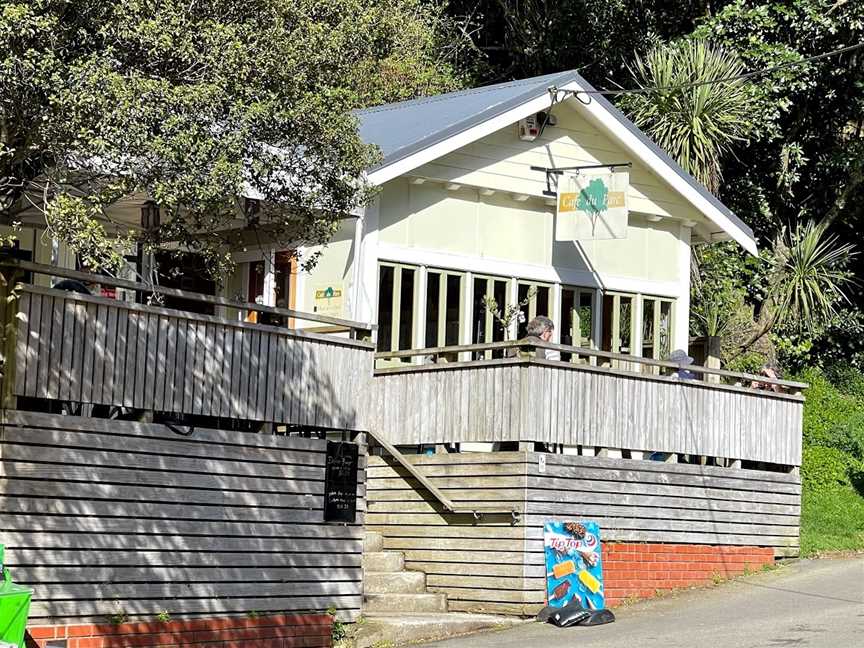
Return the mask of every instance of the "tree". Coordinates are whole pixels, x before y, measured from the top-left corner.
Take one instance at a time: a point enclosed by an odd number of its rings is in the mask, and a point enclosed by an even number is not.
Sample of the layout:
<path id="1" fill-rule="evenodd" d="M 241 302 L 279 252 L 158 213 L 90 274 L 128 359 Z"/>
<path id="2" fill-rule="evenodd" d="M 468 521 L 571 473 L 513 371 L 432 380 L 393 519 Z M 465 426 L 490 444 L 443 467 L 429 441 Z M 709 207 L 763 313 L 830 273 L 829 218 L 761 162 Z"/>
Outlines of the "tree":
<path id="1" fill-rule="evenodd" d="M 270 236 L 297 244 L 325 242 L 340 219 L 366 197 L 362 173 L 376 158 L 376 151 L 360 142 L 352 108 L 455 88 L 459 82 L 450 65 L 439 56 L 441 13 L 415 0 L 200 0 L 196 2 L 128 0 L 34 0 L 0 3 L 0 217 L 8 225 L 29 209 L 43 212 L 51 234 L 69 244 L 90 266 L 112 271 L 123 262 L 113 237 L 140 241 L 150 248 L 171 240 L 184 249 L 206 254 L 215 272 L 227 261 L 225 250 L 239 223 L 246 229 L 267 229 Z M 149 197 L 160 209 L 161 223 L 143 236 L 112 216 L 119 200 L 132 195 Z M 244 209 L 243 195 L 255 197 L 260 208 Z"/>
<path id="2" fill-rule="evenodd" d="M 826 224 L 810 221 L 778 234 L 771 248 L 765 250 L 759 258 L 747 256 L 732 246 L 709 246 L 695 250 L 691 288 L 691 326 L 696 333 L 722 336 L 724 359 L 729 362 L 753 350 L 774 357 L 778 343 L 788 355 L 791 340 L 805 340 L 805 353 L 810 347 L 810 341 L 817 339 L 837 322 L 843 306 L 850 303 L 848 291 L 858 282 L 848 267 L 858 253 L 854 245 L 840 242 L 837 236 L 826 232 Z"/>
<path id="3" fill-rule="evenodd" d="M 731 150 L 733 144 L 744 141 L 753 129 L 753 121 L 756 105 L 754 94 L 746 81 L 738 79 L 719 83 L 709 83 L 714 80 L 732 78 L 744 72 L 744 66 L 735 54 L 701 40 L 686 39 L 672 44 L 655 46 L 643 57 L 637 55 L 631 69 L 634 81 L 641 92 L 622 95 L 619 103 L 636 124 L 687 171 L 714 193 L 718 192 L 722 176 L 722 160 Z"/>
<path id="4" fill-rule="evenodd" d="M 634 52 L 643 52 L 655 42 L 684 35 L 693 29 L 698 18 L 706 14 L 708 3 L 703 0 L 631 2 L 627 0 L 561 0 L 557 2 L 542 0 L 449 0 L 446 11 L 462 29 L 463 38 L 472 44 L 475 56 L 465 63 L 481 80 L 489 82 L 553 73 L 576 68 L 594 84 L 605 85 L 622 75 Z"/>
<path id="5" fill-rule="evenodd" d="M 864 3 L 829 0 L 795 0 L 791 2 L 760 2 L 753 0 L 734 0 L 695 30 L 698 37 L 709 39 L 736 53 L 750 71 L 797 63 L 751 79 L 760 99 L 759 115 L 747 146 L 742 148 L 738 157 L 729 159 L 724 169 L 728 182 L 720 197 L 768 241 L 786 225 L 814 218 L 831 222 L 834 231 L 851 240 L 864 224 L 864 76 L 864 50 L 812 61 L 804 59 L 864 41 Z"/>

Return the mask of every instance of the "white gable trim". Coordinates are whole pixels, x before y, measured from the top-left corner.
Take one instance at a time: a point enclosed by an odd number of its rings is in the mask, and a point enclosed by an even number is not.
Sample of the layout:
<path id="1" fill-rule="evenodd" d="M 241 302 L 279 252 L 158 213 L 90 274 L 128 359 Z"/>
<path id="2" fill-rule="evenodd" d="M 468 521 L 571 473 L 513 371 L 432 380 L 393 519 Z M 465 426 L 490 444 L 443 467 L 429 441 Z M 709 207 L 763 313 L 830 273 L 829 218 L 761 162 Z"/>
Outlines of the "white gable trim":
<path id="1" fill-rule="evenodd" d="M 410 172 L 426 163 L 433 161 L 512 124 L 532 114 L 549 108 L 550 101 L 548 93 L 543 94 L 521 105 L 449 138 L 376 170 L 368 175 L 368 180 L 371 184 L 379 186 L 390 180 Z"/>
<path id="2" fill-rule="evenodd" d="M 582 101 L 580 107 L 588 112 L 610 132 L 624 146 L 641 159 L 647 166 L 685 198 L 702 214 L 717 225 L 751 254 L 759 255 L 755 240 L 740 228 L 696 190 L 691 184 L 670 168 L 668 164 L 633 133 L 622 125 L 618 119 L 596 101 L 590 101 L 587 105 Z M 567 85 L 580 90 L 584 90 L 575 82 Z"/>
<path id="3" fill-rule="evenodd" d="M 690 203 L 698 211 L 715 224 L 750 253 L 756 255 L 758 251 L 755 240 L 738 226 L 673 169 L 602 105 L 595 100 L 587 104 L 580 102 L 579 108 L 585 110 L 594 118 L 623 146 L 629 150 Z M 549 94 L 545 92 L 519 106 L 422 150 L 416 152 L 368 174 L 367 179 L 373 186 L 378 186 L 459 149 L 512 124 L 532 114 L 550 108 Z M 582 87 L 578 82 L 572 81 L 560 87 L 559 90 L 582 91 L 592 89 Z"/>

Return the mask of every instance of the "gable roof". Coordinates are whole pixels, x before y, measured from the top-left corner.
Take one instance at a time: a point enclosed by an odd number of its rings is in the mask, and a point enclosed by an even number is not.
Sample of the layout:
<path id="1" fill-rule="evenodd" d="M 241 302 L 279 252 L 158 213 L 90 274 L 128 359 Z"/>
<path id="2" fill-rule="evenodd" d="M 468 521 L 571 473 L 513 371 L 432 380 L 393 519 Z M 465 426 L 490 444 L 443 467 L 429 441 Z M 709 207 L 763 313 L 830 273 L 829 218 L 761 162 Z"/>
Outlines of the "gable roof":
<path id="1" fill-rule="evenodd" d="M 533 113 L 550 107 L 549 88 L 590 91 L 595 89 L 574 70 L 380 106 L 354 112 L 359 122 L 359 133 L 364 142 L 376 144 L 382 151 L 383 159 L 368 171 L 369 180 L 374 184 L 381 184 Z M 584 108 L 606 127 L 610 134 L 668 182 L 700 212 L 751 253 L 756 254 L 757 250 L 752 230 L 700 183 L 685 171 L 602 95 L 594 94 L 587 103 L 581 102 Z"/>

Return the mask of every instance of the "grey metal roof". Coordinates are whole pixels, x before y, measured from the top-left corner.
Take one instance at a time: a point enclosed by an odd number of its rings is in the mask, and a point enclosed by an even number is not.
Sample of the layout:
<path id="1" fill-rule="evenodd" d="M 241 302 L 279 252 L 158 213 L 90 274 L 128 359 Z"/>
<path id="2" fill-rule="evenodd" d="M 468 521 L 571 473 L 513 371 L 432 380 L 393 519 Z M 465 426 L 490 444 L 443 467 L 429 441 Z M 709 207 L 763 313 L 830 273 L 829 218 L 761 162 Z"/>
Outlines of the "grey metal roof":
<path id="1" fill-rule="evenodd" d="M 574 82 L 588 91 L 595 90 L 581 75 L 572 70 L 563 72 L 380 106 L 354 112 L 359 121 L 359 132 L 363 141 L 377 145 L 382 150 L 383 160 L 369 171 L 378 170 L 461 133 L 547 93 L 550 86 L 560 87 Z M 711 204 L 749 237 L 753 239 L 753 231 L 700 183 L 685 171 L 602 95 L 591 95 L 592 99 L 600 104 L 621 124 L 665 162 L 670 171 L 683 179 Z"/>

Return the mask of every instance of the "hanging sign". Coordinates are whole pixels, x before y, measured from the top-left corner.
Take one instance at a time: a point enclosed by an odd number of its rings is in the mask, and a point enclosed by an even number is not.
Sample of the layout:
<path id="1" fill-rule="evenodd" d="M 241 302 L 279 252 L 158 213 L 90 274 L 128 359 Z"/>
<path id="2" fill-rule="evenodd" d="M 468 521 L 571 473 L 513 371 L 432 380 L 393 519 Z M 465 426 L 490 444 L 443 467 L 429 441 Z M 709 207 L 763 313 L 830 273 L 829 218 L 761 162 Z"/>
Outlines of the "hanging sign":
<path id="1" fill-rule="evenodd" d="M 318 314 L 339 317 L 343 316 L 343 295 L 344 289 L 342 283 L 331 283 L 329 284 L 322 284 L 314 287 L 314 301 L 313 312 Z"/>
<path id="2" fill-rule="evenodd" d="M 324 521 L 352 523 L 356 522 L 358 462 L 358 445 L 354 443 L 328 441 L 327 445 L 324 492 Z"/>
<path id="3" fill-rule="evenodd" d="M 629 180 L 629 170 L 616 170 L 612 171 L 606 170 L 583 170 L 572 172 L 563 172 L 558 181 L 558 191 L 556 229 L 556 240 L 587 240 L 620 239 L 627 237 L 628 212 L 627 199 Z"/>
<path id="4" fill-rule="evenodd" d="M 547 575 L 547 598 L 549 606 L 562 607 L 574 601 L 579 602 L 584 609 L 597 610 L 605 608 L 600 535 L 599 525 L 591 521 L 547 521 L 544 525 L 544 538 L 545 560 Z"/>

